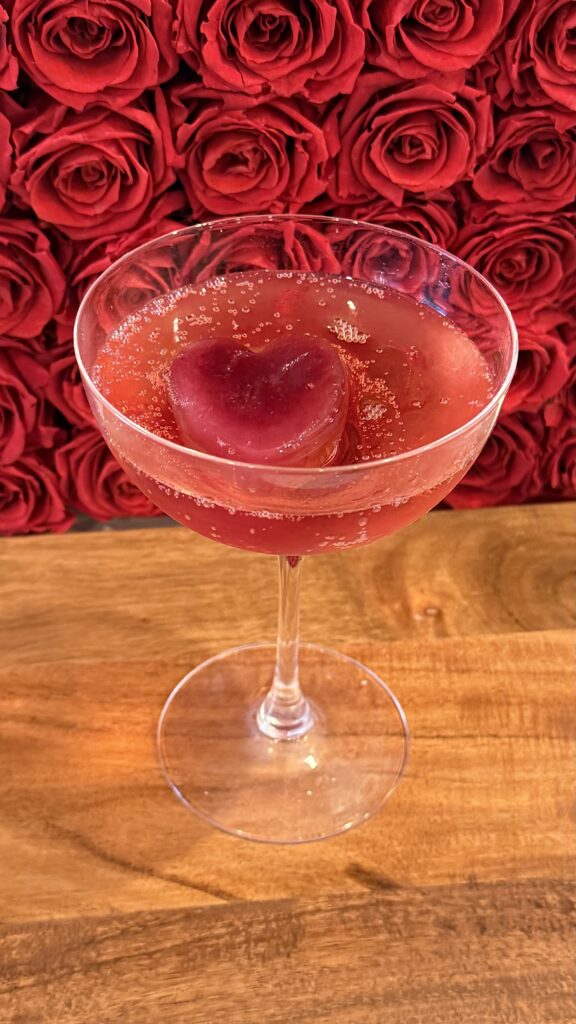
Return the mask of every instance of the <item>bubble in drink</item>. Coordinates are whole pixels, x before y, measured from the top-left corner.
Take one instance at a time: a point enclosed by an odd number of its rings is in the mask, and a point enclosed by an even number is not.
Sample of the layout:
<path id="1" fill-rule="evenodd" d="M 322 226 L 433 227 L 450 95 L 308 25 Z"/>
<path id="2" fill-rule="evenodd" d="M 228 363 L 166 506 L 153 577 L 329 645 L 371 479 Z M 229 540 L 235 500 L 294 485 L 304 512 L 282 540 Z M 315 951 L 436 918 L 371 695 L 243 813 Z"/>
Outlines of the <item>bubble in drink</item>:
<path id="1" fill-rule="evenodd" d="M 340 277 L 292 271 L 258 271 L 188 286 L 159 298 L 132 315 L 111 334 L 99 352 L 92 375 L 101 392 L 122 414 L 157 436 L 194 451 L 246 463 L 297 469 L 357 464 L 362 473 L 375 460 L 398 456 L 425 446 L 468 423 L 491 399 L 495 385 L 485 360 L 475 343 L 456 325 L 430 307 L 400 293 Z M 284 490 L 264 475 L 245 481 L 242 492 L 211 494 L 209 505 L 195 499 L 206 497 L 201 479 L 170 479 L 170 457 L 158 468 L 146 467 L 146 447 L 139 450 L 139 485 L 165 512 L 199 532 L 213 537 L 215 524 L 224 543 L 274 553 L 307 553 L 333 546 L 368 542 L 417 518 L 446 494 L 466 469 L 465 455 L 450 469 L 429 470 L 432 484 L 406 478 L 402 500 L 372 491 L 379 474 L 367 477 L 364 509 L 370 516 L 358 535 L 358 497 L 344 513 L 339 499 L 337 532 L 335 528 L 336 511 L 322 513 L 322 494 L 329 495 L 329 480 L 318 477 L 310 497 L 310 512 L 300 509 L 297 478 Z M 223 300 L 236 319 L 216 317 Z M 128 473 L 136 472 L 122 452 L 117 452 Z M 160 485 L 177 491 L 167 496 Z M 220 475 L 232 485 L 236 477 Z"/>

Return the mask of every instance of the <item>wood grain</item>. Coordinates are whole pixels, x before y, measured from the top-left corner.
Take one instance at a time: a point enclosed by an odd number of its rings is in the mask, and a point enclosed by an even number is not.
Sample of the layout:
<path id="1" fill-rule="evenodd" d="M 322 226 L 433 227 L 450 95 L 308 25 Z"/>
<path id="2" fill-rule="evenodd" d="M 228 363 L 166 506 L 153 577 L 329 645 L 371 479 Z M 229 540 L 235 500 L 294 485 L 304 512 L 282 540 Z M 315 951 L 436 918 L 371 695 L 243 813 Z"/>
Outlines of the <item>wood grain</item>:
<path id="1" fill-rule="evenodd" d="M 510 885 L 498 884 L 403 891 L 398 889 L 376 894 L 192 910 L 154 912 L 4 928 L 5 959 L 0 974 L 0 1016 L 4 1024 L 144 1024 L 208 1024 L 225 1019 L 230 1024 L 284 1024 L 292 1020 L 304 1024 L 484 1024 L 572 1024 L 576 1018 L 574 943 L 576 936 L 576 902 L 573 888 L 559 883 L 532 881 Z"/>
<path id="2" fill-rule="evenodd" d="M 272 637 L 276 616 L 276 560 L 225 548 L 178 528 L 171 529 L 26 538 L 0 541 L 1 618 L 0 641 L 4 664 L 72 661 L 107 656 L 118 660 L 177 659 L 193 655 L 199 637 L 212 653 L 230 644 Z M 559 505 L 461 512 L 436 512 L 394 536 L 353 552 L 309 559 L 304 572 L 303 629 L 306 639 L 333 643 L 375 641 L 567 628 L 576 626 L 576 535 L 572 505 Z"/>
<path id="3" fill-rule="evenodd" d="M 575 859 L 576 669 L 574 572 L 576 523 L 570 506 L 542 507 L 434 514 L 402 533 L 354 554 L 309 560 L 305 578 L 304 631 L 307 638 L 328 641 L 369 664 L 389 682 L 407 710 L 414 742 L 407 777 L 382 813 L 362 828 L 328 842 L 296 848 L 259 846 L 222 835 L 186 813 L 166 788 L 155 759 L 154 732 L 159 709 L 172 686 L 195 662 L 230 643 L 272 636 L 276 596 L 273 561 L 221 548 L 177 529 L 0 540 L 0 1024 L 210 1024 L 224 1018 L 232 1024 L 389 1024 L 574 1024 L 576 1017 Z"/>
<path id="4" fill-rule="evenodd" d="M 570 632 L 544 633 L 449 639 L 345 646 L 392 683 L 408 714 L 414 741 L 407 776 L 385 810 L 365 826 L 335 840 L 298 848 L 269 848 L 225 837 L 185 812 L 167 789 L 156 763 L 154 729 L 163 700 L 189 665 L 157 662 L 84 662 L 4 670 L 0 675 L 1 775 L 0 784 L 0 917 L 26 919 L 200 904 L 362 890 L 383 878 L 404 886 L 529 877 L 572 878 L 576 849 L 572 811 L 576 757 L 573 680 L 575 647 Z M 198 644 L 197 657 L 207 652 Z"/>

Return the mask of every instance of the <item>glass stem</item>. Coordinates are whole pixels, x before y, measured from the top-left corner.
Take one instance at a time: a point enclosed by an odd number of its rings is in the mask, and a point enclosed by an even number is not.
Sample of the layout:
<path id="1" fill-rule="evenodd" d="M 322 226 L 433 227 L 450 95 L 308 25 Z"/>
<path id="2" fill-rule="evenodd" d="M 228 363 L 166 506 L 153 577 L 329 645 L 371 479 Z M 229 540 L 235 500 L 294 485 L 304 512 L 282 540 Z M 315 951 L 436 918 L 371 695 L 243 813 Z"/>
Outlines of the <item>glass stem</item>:
<path id="1" fill-rule="evenodd" d="M 313 723 L 313 715 L 307 700 L 303 697 L 299 682 L 298 665 L 300 582 L 301 558 L 296 556 L 280 556 L 279 561 L 279 603 L 276 663 L 272 685 L 258 712 L 258 725 L 261 732 L 273 739 L 282 740 L 295 739 L 305 734 Z"/>

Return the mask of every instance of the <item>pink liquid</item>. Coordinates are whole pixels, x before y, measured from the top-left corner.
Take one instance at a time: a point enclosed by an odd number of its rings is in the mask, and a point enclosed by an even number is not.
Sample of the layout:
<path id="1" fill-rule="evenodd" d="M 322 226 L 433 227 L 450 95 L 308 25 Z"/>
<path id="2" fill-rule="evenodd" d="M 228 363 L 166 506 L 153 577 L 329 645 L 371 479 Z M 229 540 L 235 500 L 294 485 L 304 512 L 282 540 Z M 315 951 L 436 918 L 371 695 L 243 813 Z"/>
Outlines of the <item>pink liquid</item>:
<path id="1" fill-rule="evenodd" d="M 487 363 L 472 341 L 456 326 L 429 307 L 397 293 L 340 278 L 296 272 L 253 272 L 190 286 L 156 300 L 114 330 L 99 353 L 93 376 L 102 394 L 122 413 L 154 434 L 188 447 L 170 402 L 170 370 L 175 358 L 195 343 L 215 339 L 230 341 L 257 352 L 273 352 L 273 346 L 292 338 L 319 338 L 335 347 L 346 369 L 349 398 L 346 418 L 335 418 L 335 436 L 321 446 L 316 465 L 349 465 L 411 452 L 461 427 L 484 408 L 494 389 Z M 298 509 L 292 481 L 284 494 L 277 478 L 256 497 L 242 471 L 222 475 L 219 493 L 207 499 L 201 461 L 198 479 L 190 459 L 190 480 L 171 480 L 168 469 L 161 481 L 148 463 L 145 442 L 134 460 L 117 441 L 111 445 L 130 476 L 155 504 L 176 520 L 202 534 L 237 547 L 282 554 L 300 554 L 344 548 L 367 542 L 412 522 L 443 498 L 461 477 L 477 453 L 478 447 L 446 468 L 446 445 L 426 456 L 419 487 L 417 463 L 397 463 L 393 469 L 371 470 L 350 489 L 349 510 L 345 494 L 330 501 L 330 484 L 326 484 L 326 502 L 317 489 Z M 221 454 L 235 458 L 232 442 Z M 246 496 L 242 494 L 242 479 L 246 480 Z M 304 465 L 311 465 L 309 452 Z"/>

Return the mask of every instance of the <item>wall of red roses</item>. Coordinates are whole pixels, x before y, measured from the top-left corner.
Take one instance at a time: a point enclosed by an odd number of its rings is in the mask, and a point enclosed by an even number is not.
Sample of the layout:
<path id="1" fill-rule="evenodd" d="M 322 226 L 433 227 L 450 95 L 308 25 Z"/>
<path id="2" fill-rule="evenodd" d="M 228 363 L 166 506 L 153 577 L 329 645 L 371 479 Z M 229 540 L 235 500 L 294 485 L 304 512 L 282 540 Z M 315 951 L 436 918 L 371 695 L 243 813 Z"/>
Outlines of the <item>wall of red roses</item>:
<path id="1" fill-rule="evenodd" d="M 0 534 L 68 529 L 78 511 L 98 519 L 152 514 L 153 508 L 125 477 L 94 428 L 72 355 L 71 332 L 77 303 L 91 281 L 117 257 L 143 240 L 198 218 L 255 211 L 329 211 L 393 225 L 454 251 L 485 273 L 507 298 L 519 326 L 521 352 L 518 372 L 493 435 L 473 469 L 448 500 L 457 507 L 576 497 L 576 5 L 568 0 L 105 0 L 4 0 L 0 12 Z"/>

